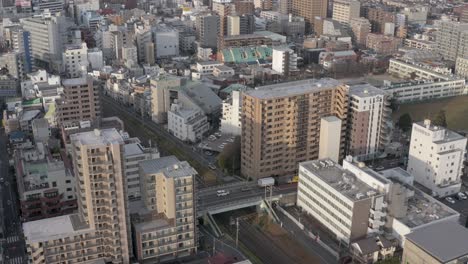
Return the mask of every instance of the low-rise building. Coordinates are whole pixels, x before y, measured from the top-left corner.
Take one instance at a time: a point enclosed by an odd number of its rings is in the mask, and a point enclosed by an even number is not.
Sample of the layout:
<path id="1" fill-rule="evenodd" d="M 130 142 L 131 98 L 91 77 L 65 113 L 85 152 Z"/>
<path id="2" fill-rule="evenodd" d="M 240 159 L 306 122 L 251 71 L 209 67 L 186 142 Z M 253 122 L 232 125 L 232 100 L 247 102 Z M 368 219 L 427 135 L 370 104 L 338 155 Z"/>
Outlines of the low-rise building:
<path id="1" fill-rule="evenodd" d="M 213 71 L 213 75 L 216 77 L 221 78 L 228 78 L 234 76 L 235 72 L 233 68 L 223 65 L 219 65 L 221 66 L 216 66 Z"/>
<path id="2" fill-rule="evenodd" d="M 194 108 L 185 108 L 179 104 L 172 104 L 171 109 L 168 113 L 168 131 L 182 141 L 197 142 L 203 138 L 204 134 L 208 132 L 209 128 L 209 124 L 207 118 L 200 109 Z"/>
<path id="3" fill-rule="evenodd" d="M 367 48 L 371 49 L 380 54 L 390 54 L 394 53 L 399 50 L 398 49 L 402 42 L 403 41 L 399 38 L 388 36 L 381 34 L 377 34 L 371 33 L 367 35 L 366 46 Z"/>
<path id="4" fill-rule="evenodd" d="M 437 264 L 454 263 L 465 263 L 468 259 L 468 245 L 466 242 L 468 235 L 468 230 L 457 223 L 443 223 L 434 225 L 418 230 L 406 235 L 406 237 L 402 259 L 402 263 L 420 264 L 429 263 Z"/>
<path id="5" fill-rule="evenodd" d="M 386 214 L 384 209 L 387 205 L 384 200 L 384 194 L 380 191 L 372 187 L 367 183 L 356 177 L 355 173 L 345 169 L 338 164 L 329 159 L 310 161 L 300 163 L 299 168 L 299 177 L 297 201 L 297 205 L 316 219 L 335 235 L 337 239 L 348 245 L 355 241 L 365 238 L 370 231 L 379 232 L 385 224 L 383 220 Z"/>
<path id="6" fill-rule="evenodd" d="M 204 75 L 213 74 L 215 67 L 225 65 L 221 62 L 215 61 L 203 61 L 201 62 L 197 62 L 196 67 L 197 71 L 200 75 Z"/>
<path id="7" fill-rule="evenodd" d="M 392 242 L 388 240 L 383 236 L 370 236 L 370 237 L 357 241 L 351 244 L 351 249 L 350 249 L 353 259 L 354 263 L 360 263 L 364 264 L 375 263 L 379 261 L 383 260 L 387 258 L 393 257 L 396 247 Z"/>

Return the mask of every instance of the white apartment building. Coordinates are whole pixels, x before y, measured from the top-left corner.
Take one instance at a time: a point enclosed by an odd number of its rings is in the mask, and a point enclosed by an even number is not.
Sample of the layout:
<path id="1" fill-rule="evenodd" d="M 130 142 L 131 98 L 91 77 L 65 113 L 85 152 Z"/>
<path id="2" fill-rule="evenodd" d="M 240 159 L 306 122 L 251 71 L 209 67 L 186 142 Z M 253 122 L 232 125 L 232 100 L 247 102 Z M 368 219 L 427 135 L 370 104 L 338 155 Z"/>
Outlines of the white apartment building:
<path id="1" fill-rule="evenodd" d="M 350 100 L 349 115 L 350 125 L 348 133 L 349 137 L 347 141 L 347 151 L 348 155 L 370 157 L 381 152 L 386 144 L 390 142 L 389 122 L 391 122 L 390 96 L 388 92 L 368 84 L 359 84 L 349 86 L 349 94 Z"/>
<path id="2" fill-rule="evenodd" d="M 355 0 L 334 0 L 333 3 L 333 10 L 332 19 L 348 26 L 351 20 L 351 19 L 360 17 L 360 2 Z"/>
<path id="3" fill-rule="evenodd" d="M 202 110 L 196 107 L 190 108 L 185 108 L 181 104 L 173 103 L 171 107 L 170 111 L 168 111 L 168 131 L 178 138 L 183 141 L 196 142 L 200 141 L 205 133 L 209 131 L 209 125 L 207 117 Z"/>
<path id="4" fill-rule="evenodd" d="M 229 36 L 233 36 L 240 35 L 240 16 L 228 16 L 227 19 L 227 35 Z"/>
<path id="5" fill-rule="evenodd" d="M 124 46 L 122 49 L 122 59 L 126 67 L 131 68 L 132 68 L 138 65 L 138 55 L 137 48 L 132 44 L 131 44 Z"/>
<path id="6" fill-rule="evenodd" d="M 156 148 L 146 148 L 142 146 L 140 142 L 131 142 L 123 146 L 124 158 L 125 165 L 124 172 L 126 180 L 126 190 L 127 196 L 129 200 L 137 200 L 141 198 L 140 183 L 139 167 L 139 163 L 145 160 L 160 158 L 160 154 Z"/>
<path id="7" fill-rule="evenodd" d="M 235 72 L 234 69 L 228 66 L 222 65 L 218 66 L 216 66 L 213 71 L 213 75 L 216 77 L 221 78 L 228 78 L 234 76 Z"/>
<path id="8" fill-rule="evenodd" d="M 463 95 L 467 94 L 466 83 L 464 78 L 456 78 L 451 80 L 443 81 L 433 81 L 429 80 L 411 81 L 386 85 L 382 88 L 390 93 L 396 101 L 401 103 L 408 102 L 413 102 L 455 96 Z"/>
<path id="9" fill-rule="evenodd" d="M 410 39 L 408 38 L 404 40 L 404 45 L 408 47 L 418 49 L 431 51 L 436 50 L 437 46 L 436 42 L 431 41 L 422 39 Z"/>
<path id="10" fill-rule="evenodd" d="M 62 59 L 63 61 L 63 69 L 68 79 L 69 78 L 77 78 L 82 77 L 87 75 L 88 69 L 88 51 L 86 43 L 83 42 L 81 45 L 68 45 L 63 53 Z"/>
<path id="11" fill-rule="evenodd" d="M 71 150 L 74 163 L 74 171 L 77 184 L 76 188 L 79 213 L 24 223 L 23 227 L 29 259 L 29 263 L 81 263 L 101 261 L 116 263 L 129 263 L 130 254 L 127 203 L 125 192 L 124 172 L 122 156 L 124 140 L 116 129 L 107 129 L 97 130 L 74 134 L 70 136 L 72 146 Z"/>
<path id="12" fill-rule="evenodd" d="M 382 218 L 386 215 L 384 209 L 386 205 L 383 194 L 363 181 L 356 177 L 355 173 L 345 169 L 338 164 L 329 159 L 325 159 L 299 163 L 299 178 L 297 200 L 297 205 L 310 214 L 335 235 L 337 239 L 348 245 L 355 241 L 366 237 L 369 232 L 380 232 L 385 223 Z"/>
<path id="13" fill-rule="evenodd" d="M 442 197 L 454 194 L 460 191 L 461 185 L 461 178 L 466 150 L 467 138 L 464 137 L 452 131 L 442 127 L 432 125 L 430 119 L 423 122 L 413 124 L 409 154 L 407 171 L 414 176 L 415 180 L 422 185 L 431 190 L 434 196 Z"/>
<path id="14" fill-rule="evenodd" d="M 454 77 L 446 73 L 445 70 L 440 70 L 439 67 L 428 64 L 402 60 L 400 59 L 390 59 L 389 64 L 388 73 L 398 76 L 400 78 L 410 79 L 416 77 L 413 79 L 430 80 L 438 79 L 443 80 L 448 80 Z"/>
<path id="15" fill-rule="evenodd" d="M 227 99 L 223 101 L 222 106 L 222 112 L 221 127 L 220 129 L 223 134 L 226 134 L 240 136 L 241 134 L 241 108 L 242 104 L 241 99 L 242 101 L 241 92 L 239 91 L 232 91 L 231 96 Z"/>
<path id="16" fill-rule="evenodd" d="M 212 74 L 216 67 L 225 65 L 224 64 L 224 63 L 216 61 L 204 61 L 200 62 L 197 62 L 196 67 L 197 72 L 201 75 L 207 75 Z"/>
<path id="17" fill-rule="evenodd" d="M 292 49 L 286 48 L 274 47 L 272 53 L 272 69 L 278 72 L 283 75 L 288 75 L 292 72 L 297 71 L 297 59 L 298 59 L 297 55 Z"/>
<path id="18" fill-rule="evenodd" d="M 197 245 L 196 240 L 196 221 L 195 180 L 198 173 L 185 161 L 180 161 L 174 156 L 168 156 L 157 159 L 140 162 L 141 187 L 143 194 L 142 198 L 145 209 L 143 213 L 139 213 L 141 221 L 132 222 L 134 233 L 136 253 L 135 254 L 140 263 L 157 263 L 172 259 L 189 255 L 195 253 Z"/>

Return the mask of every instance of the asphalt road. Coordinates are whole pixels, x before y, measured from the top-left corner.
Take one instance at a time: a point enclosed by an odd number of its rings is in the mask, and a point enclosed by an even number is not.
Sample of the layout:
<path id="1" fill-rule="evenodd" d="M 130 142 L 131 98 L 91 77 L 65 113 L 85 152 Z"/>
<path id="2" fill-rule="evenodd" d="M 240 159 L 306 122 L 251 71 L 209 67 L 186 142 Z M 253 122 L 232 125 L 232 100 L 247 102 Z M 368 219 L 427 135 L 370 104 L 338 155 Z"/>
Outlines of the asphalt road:
<path id="1" fill-rule="evenodd" d="M 155 134 L 159 138 L 169 142 L 180 150 L 181 150 L 193 160 L 200 164 L 199 165 L 208 169 L 208 164 L 212 163 L 212 159 L 207 157 L 199 152 L 195 146 L 189 145 L 183 142 L 168 132 L 164 127 L 153 122 L 147 118 L 138 114 L 130 107 L 125 106 L 118 103 L 108 96 L 102 95 L 102 105 L 104 109 L 104 116 L 118 116 L 123 120 L 130 118 L 140 123 L 142 127 L 145 127 Z M 132 136 L 136 136 L 143 140 L 148 141 L 144 133 L 139 133 L 137 129 L 132 129 Z M 220 169 L 216 169 L 215 173 L 219 181 L 222 182 L 223 174 Z M 165 151 L 170 153 L 170 150 L 162 150 Z"/>
<path id="2" fill-rule="evenodd" d="M 9 155 L 7 152 L 7 138 L 5 135 L 3 128 L 0 128 L 0 174 L 3 179 L 3 183 L 0 184 L 0 192 L 2 196 L 3 207 L 4 209 L 4 214 L 3 218 L 5 230 L 5 238 L 3 246 L 4 248 L 4 259 L 6 264 L 14 264 L 27 263 L 26 248 L 24 240 L 20 221 L 19 204 L 16 192 L 15 191 L 16 187 L 13 179 L 14 175 L 11 174 L 9 170 Z"/>

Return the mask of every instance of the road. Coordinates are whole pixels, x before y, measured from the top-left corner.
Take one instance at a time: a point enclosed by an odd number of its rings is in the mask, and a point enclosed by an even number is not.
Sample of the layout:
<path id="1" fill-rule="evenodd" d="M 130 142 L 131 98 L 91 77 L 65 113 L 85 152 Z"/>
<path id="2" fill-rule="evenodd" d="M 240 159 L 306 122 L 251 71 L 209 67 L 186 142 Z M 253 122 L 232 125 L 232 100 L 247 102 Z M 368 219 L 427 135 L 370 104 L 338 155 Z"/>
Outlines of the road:
<path id="1" fill-rule="evenodd" d="M 9 155 L 7 152 L 7 138 L 4 132 L 3 128 L 1 128 L 0 135 L 0 174 L 3 179 L 3 183 L 0 184 L 0 191 L 3 204 L 4 212 L 3 218 L 5 230 L 5 238 L 3 247 L 5 255 L 4 258 L 6 264 L 14 264 L 27 263 L 25 245 L 19 215 L 19 209 L 15 183 L 13 179 L 14 175 L 11 174 L 9 170 Z"/>
<path id="2" fill-rule="evenodd" d="M 213 161 L 206 157 L 199 152 L 195 146 L 188 145 L 166 131 L 164 127 L 153 122 L 149 119 L 138 114 L 130 107 L 124 106 L 105 95 L 101 97 L 105 116 L 117 116 L 124 121 L 128 118 L 132 119 L 140 124 L 143 129 L 147 129 L 154 133 L 160 141 L 165 141 L 178 150 L 181 151 L 200 166 L 209 171 L 208 165 Z M 138 129 L 132 128 L 132 136 L 135 136 L 147 141 L 148 139 L 144 132 Z M 215 172 L 218 182 L 222 182 L 224 176 L 221 170 L 217 169 L 213 171 Z M 163 154 L 173 153 L 174 149 L 161 149 Z M 126 123 L 127 127 L 130 124 Z"/>
<path id="3" fill-rule="evenodd" d="M 256 182 L 238 182 L 235 183 L 200 189 L 198 193 L 197 192 L 199 210 L 204 209 L 217 207 L 240 201 L 246 200 L 252 198 L 265 198 L 265 188 L 259 187 Z M 283 195 L 297 192 L 297 185 L 295 184 L 282 185 L 281 188 L 274 186 L 272 196 L 283 194 Z M 218 196 L 217 193 L 218 190 L 224 190 L 230 193 L 225 196 Z M 267 198 L 269 193 L 267 191 Z"/>

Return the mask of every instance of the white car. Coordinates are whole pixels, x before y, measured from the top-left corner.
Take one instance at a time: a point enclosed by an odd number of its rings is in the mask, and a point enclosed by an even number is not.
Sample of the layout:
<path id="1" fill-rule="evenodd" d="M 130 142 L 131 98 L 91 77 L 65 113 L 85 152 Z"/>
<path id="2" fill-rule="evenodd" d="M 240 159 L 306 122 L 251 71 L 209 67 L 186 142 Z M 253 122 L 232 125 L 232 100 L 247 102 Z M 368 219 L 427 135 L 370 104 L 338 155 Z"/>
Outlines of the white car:
<path id="1" fill-rule="evenodd" d="M 455 200 L 451 197 L 446 197 L 445 199 L 448 203 L 453 204 L 455 204 Z"/>
<path id="2" fill-rule="evenodd" d="M 458 193 L 457 194 L 457 198 L 460 200 L 466 200 L 468 197 L 464 194 L 466 193 L 460 192 Z"/>
<path id="3" fill-rule="evenodd" d="M 218 198 L 219 197 L 224 196 L 226 196 L 231 192 L 223 190 L 218 190 L 217 193 Z"/>

